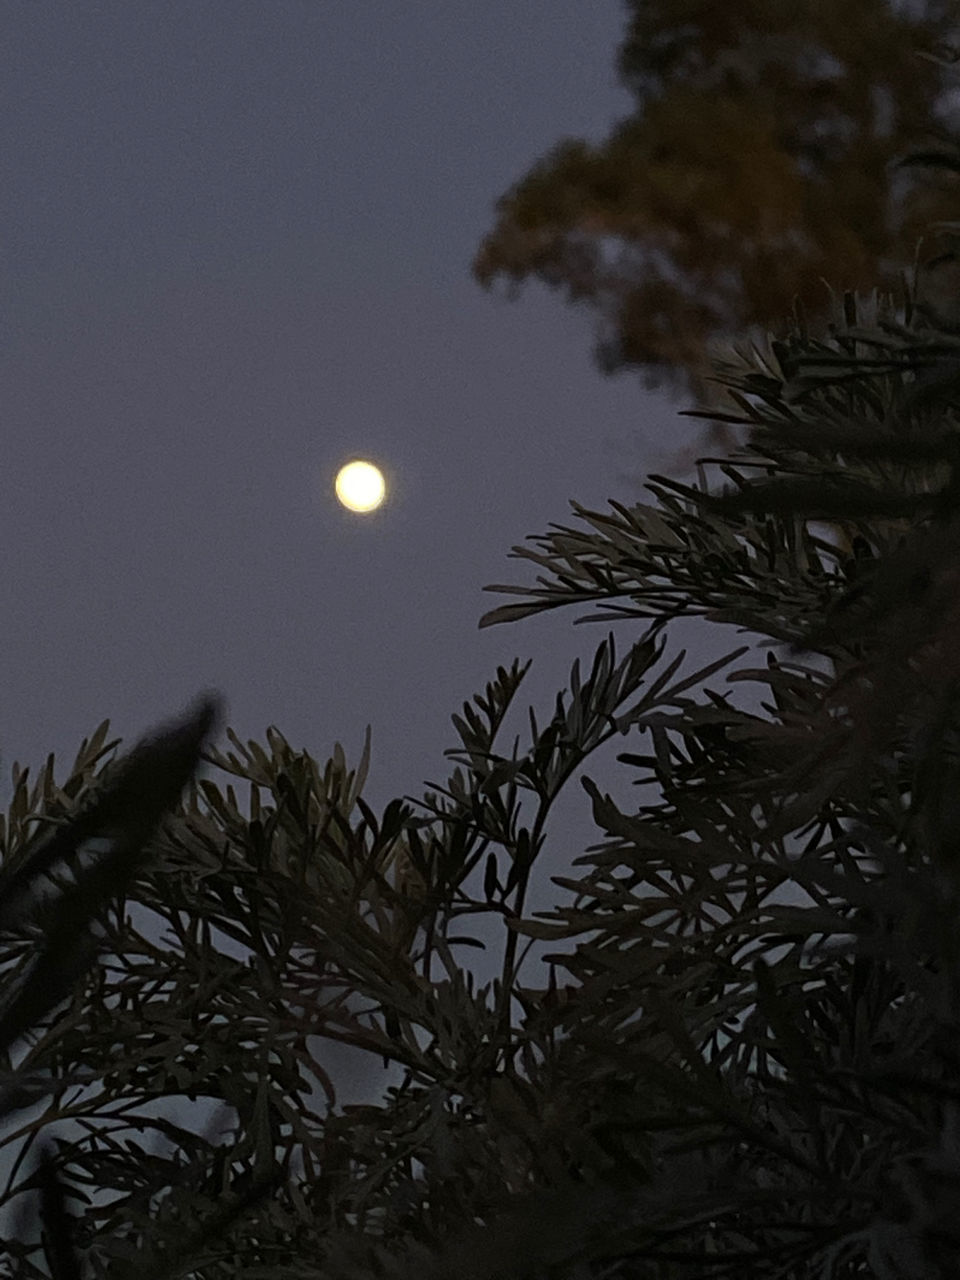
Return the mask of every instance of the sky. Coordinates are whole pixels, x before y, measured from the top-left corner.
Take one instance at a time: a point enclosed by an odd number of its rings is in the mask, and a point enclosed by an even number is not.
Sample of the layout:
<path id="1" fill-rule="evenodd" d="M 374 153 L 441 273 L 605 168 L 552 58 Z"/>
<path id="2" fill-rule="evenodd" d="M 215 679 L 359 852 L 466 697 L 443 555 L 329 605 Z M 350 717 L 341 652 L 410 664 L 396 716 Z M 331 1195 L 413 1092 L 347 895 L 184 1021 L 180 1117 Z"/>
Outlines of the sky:
<path id="1" fill-rule="evenodd" d="M 443 750 L 456 744 L 449 716 L 515 657 L 535 659 L 525 690 L 546 718 L 576 656 L 588 660 L 606 632 L 563 612 L 481 632 L 478 618 L 502 600 L 482 591 L 489 582 L 530 581 L 529 569 L 506 558 L 512 545 L 569 517 L 571 498 L 595 509 L 640 498 L 643 475 L 690 442 L 698 427 L 631 375 L 607 379 L 593 364 L 594 319 L 536 285 L 515 304 L 481 290 L 469 266 L 502 193 L 566 135 L 600 140 L 632 104 L 614 71 L 625 16 L 618 0 L 406 0 L 269 0 L 116 0 L 82 4 L 9 0 L 0 59 L 0 389 L 4 413 L 0 489 L 0 607 L 5 675 L 0 688 L 0 770 L 6 802 L 13 762 L 39 767 L 52 751 L 63 779 L 79 745 L 105 717 L 127 745 L 183 709 L 201 690 L 220 690 L 233 730 L 263 743 L 269 724 L 323 763 L 338 740 L 355 763 L 370 724 L 373 762 L 365 796 L 376 807 L 447 776 Z M 374 515 L 349 515 L 333 497 L 336 469 L 357 454 L 383 466 L 389 499 Z M 561 811 L 554 874 L 597 837 L 582 790 Z M 556 900 L 545 874 L 529 899 L 532 910 Z"/>
<path id="2" fill-rule="evenodd" d="M 534 660 L 524 691 L 546 719 L 575 657 L 589 661 L 606 628 L 573 626 L 572 611 L 479 631 L 479 617 L 504 599 L 483 592 L 489 582 L 530 582 L 530 569 L 507 558 L 511 546 L 570 517 L 571 498 L 593 509 L 642 498 L 642 479 L 696 439 L 697 424 L 631 374 L 608 379 L 593 364 L 594 317 L 535 285 L 515 304 L 481 290 L 469 270 L 498 198 L 562 137 L 603 138 L 633 102 L 614 74 L 625 15 L 619 0 L 406 0 L 161 0 L 8 0 L 0 56 L 0 386 L 2 405 L 0 607 L 5 677 L 0 684 L 0 801 L 6 804 L 13 762 L 39 767 L 52 751 L 63 779 L 80 743 L 106 717 L 126 745 L 183 710 L 201 690 L 219 690 L 233 730 L 263 743 L 269 724 L 323 763 L 338 741 L 355 763 L 370 725 L 373 761 L 365 796 L 376 807 L 447 776 L 443 750 L 456 744 L 449 716 L 515 658 Z M 598 838 L 584 793 L 575 787 L 560 808 L 527 907 L 542 910 L 558 899 L 549 881 Z M 389 501 L 369 517 L 347 514 L 333 496 L 337 467 L 358 454 L 379 463 L 388 477 Z M 324 1059 L 342 1102 L 369 1100 L 385 1082 L 366 1064 L 328 1045 Z M 631 784 L 611 752 L 588 771 L 622 799 Z M 703 662 L 717 653 L 695 626 L 683 635 Z M 640 629 L 619 627 L 620 651 Z"/>

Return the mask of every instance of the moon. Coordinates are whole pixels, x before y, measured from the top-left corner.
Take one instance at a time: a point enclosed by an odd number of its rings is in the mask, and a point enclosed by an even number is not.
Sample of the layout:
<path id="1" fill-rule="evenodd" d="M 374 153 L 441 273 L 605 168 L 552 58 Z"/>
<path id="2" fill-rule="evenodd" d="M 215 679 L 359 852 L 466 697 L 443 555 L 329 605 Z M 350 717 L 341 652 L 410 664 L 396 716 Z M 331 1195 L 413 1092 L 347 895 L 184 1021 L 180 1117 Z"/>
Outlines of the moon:
<path id="1" fill-rule="evenodd" d="M 336 477 L 335 487 L 337 498 L 343 506 L 352 511 L 362 513 L 373 511 L 383 503 L 386 491 L 384 476 L 378 467 L 368 461 L 362 460 L 355 460 L 342 467 Z"/>

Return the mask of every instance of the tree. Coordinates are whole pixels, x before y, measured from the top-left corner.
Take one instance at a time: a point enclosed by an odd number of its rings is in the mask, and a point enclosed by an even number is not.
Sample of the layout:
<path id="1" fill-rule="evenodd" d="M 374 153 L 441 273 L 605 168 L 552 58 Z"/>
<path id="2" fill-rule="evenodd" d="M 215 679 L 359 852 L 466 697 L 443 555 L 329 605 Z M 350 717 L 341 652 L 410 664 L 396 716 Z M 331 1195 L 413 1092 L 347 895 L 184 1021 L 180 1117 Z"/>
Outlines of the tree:
<path id="1" fill-rule="evenodd" d="M 711 362 L 719 342 L 746 337 L 758 341 L 788 316 L 797 297 L 814 323 L 826 322 L 831 306 L 825 281 L 841 289 L 899 288 L 899 273 L 912 265 L 918 238 L 937 218 L 953 216 L 956 175 L 928 175 L 914 183 L 896 163 L 908 148 L 942 143 L 949 103 L 940 46 L 955 31 L 955 5 L 945 0 L 906 6 L 889 0 L 857 0 L 839 7 L 810 0 L 788 5 L 772 0 L 722 6 L 707 0 L 629 0 L 627 29 L 619 54 L 619 77 L 636 99 L 636 108 L 599 145 L 572 138 L 559 143 L 498 201 L 496 226 L 484 239 L 473 263 L 474 276 L 487 287 L 504 280 L 514 298 L 525 281 L 537 279 L 599 316 L 598 362 L 605 371 L 638 370 L 650 386 L 666 385 L 700 396 L 711 393 Z M 923 245 L 920 257 L 937 257 L 937 246 Z"/>
<path id="2" fill-rule="evenodd" d="M 506 668 L 453 719 L 460 740 L 446 785 L 375 815 L 361 798 L 362 775 L 337 753 L 324 770 L 271 729 L 267 744 L 206 751 L 203 759 L 250 786 L 246 812 L 234 790 L 201 778 L 148 842 L 149 857 L 107 895 L 100 919 L 102 961 L 23 1038 L 7 1075 L 6 1109 L 44 1108 L 20 1121 L 20 1136 L 50 1143 L 38 1173 L 17 1165 L 0 1203 L 43 1187 L 64 1236 L 62 1276 L 341 1277 L 652 1276 L 947 1277 L 956 1270 L 960 1159 L 956 1146 L 958 817 L 957 410 L 959 339 L 880 299 L 848 299 L 826 337 L 795 325 L 785 338 L 719 369 L 750 439 L 690 485 L 653 477 L 651 502 L 587 512 L 517 550 L 539 579 L 484 619 L 492 624 L 571 604 L 642 627 L 622 658 L 605 638 L 588 673 L 575 667 L 547 722 L 531 716 L 524 745 L 508 731 L 524 668 Z M 654 795 L 627 813 L 586 778 L 601 841 L 559 879 L 557 909 L 531 916 L 524 903 L 555 799 L 600 745 L 620 734 L 630 776 L 654 783 Z M 21 772 L 2 848 L 12 873 L 36 816 L 68 824 L 102 789 L 103 725 L 61 789 L 48 767 L 31 793 Z M 324 1041 L 344 1042 L 396 1071 L 380 1102 L 343 1110 L 324 1068 Z M 694 615 L 751 637 L 701 672 L 686 672 L 670 645 L 672 623 Z M 499 977 L 481 986 L 466 967 L 477 934 L 499 926 Z M 217 1107 L 217 1125 L 200 1132 L 162 1109 L 184 1095 Z M 28 964 L 37 929 L 3 945 L 10 962 Z M 14 1246 L 18 1277 L 43 1276 L 34 1248 Z M 850 554 L 821 532 L 823 521 L 844 526 Z M 528 946 L 557 946 L 530 975 Z M 737 691 L 761 689 L 760 710 Z"/>

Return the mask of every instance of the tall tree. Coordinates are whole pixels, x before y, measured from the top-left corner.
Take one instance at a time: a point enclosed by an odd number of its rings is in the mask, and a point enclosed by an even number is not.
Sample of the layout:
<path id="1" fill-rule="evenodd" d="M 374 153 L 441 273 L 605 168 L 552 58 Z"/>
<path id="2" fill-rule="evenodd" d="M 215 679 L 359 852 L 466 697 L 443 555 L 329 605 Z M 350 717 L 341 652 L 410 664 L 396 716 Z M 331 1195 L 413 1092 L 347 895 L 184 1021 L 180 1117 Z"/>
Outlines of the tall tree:
<path id="1" fill-rule="evenodd" d="M 714 394 L 705 383 L 717 342 L 760 336 L 789 317 L 796 297 L 815 321 L 827 318 L 831 304 L 825 282 L 839 289 L 894 288 L 930 222 L 955 210 L 956 176 L 908 176 L 896 164 L 908 147 L 942 140 L 949 87 L 936 51 L 956 28 L 956 4 L 943 0 L 906 5 L 890 0 L 853 0 L 841 6 L 806 0 L 787 5 L 775 0 L 721 6 L 710 0 L 627 0 L 628 23 L 619 55 L 619 75 L 637 104 L 602 143 L 571 139 L 559 143 L 498 201 L 496 223 L 474 258 L 474 276 L 487 287 L 504 280 L 515 297 L 524 282 L 537 279 L 596 312 L 599 322 L 598 361 L 605 371 L 638 370 L 650 386 L 663 384 L 702 396 Z"/>

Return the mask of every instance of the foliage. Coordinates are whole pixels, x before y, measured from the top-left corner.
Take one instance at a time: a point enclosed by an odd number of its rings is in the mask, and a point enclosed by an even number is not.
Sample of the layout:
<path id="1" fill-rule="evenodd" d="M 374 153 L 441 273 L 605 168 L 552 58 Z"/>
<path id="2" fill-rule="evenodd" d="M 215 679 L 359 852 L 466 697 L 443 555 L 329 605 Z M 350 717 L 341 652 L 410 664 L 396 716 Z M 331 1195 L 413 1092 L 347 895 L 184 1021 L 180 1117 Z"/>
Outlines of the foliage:
<path id="1" fill-rule="evenodd" d="M 57 1137 L 53 1160 L 63 1187 L 87 1206 L 71 1231 L 91 1276 L 137 1274 L 237 1275 L 298 1274 L 305 1258 L 335 1257 L 360 1234 L 390 1239 L 400 1227 L 418 1237 L 415 1211 L 427 1182 L 432 1233 L 458 1222 L 464 1205 L 496 1204 L 506 1185 L 526 1179 L 524 1145 L 515 1134 L 512 1057 L 531 1054 L 515 1027 L 510 992 L 528 1000 L 528 1032 L 563 996 L 520 987 L 516 930 L 506 929 L 502 979 L 478 990 L 458 960 L 463 917 L 476 912 L 515 922 L 551 805 L 571 770 L 618 730 L 617 716 L 657 654 L 641 645 L 619 662 L 609 641 L 586 678 L 574 671 L 575 694 L 542 729 L 532 720 L 532 751 L 515 759 L 494 757 L 491 745 L 524 673 L 519 664 L 505 671 L 457 719 L 464 761 L 417 814 L 395 803 L 378 820 L 358 795 L 364 769 L 351 773 L 339 752 L 323 772 L 271 729 L 269 755 L 255 743 L 204 758 L 250 784 L 249 814 L 242 814 L 232 784 L 224 794 L 207 779 L 195 784 L 175 821 L 166 822 L 151 844 L 152 861 L 112 901 L 101 926 L 105 960 L 15 1065 L 7 1110 L 18 1110 L 49 1096 L 45 1110 L 7 1137 L 10 1144 L 79 1124 L 80 1138 Z M 322 1057 L 323 1040 L 340 1041 L 401 1066 L 405 1078 L 382 1105 L 336 1112 Z M 56 792 L 51 765 L 28 800 L 25 775 L 19 775 L 5 846 L 12 858 L 42 793 L 52 807 L 95 788 L 106 725 L 83 750 L 69 784 Z M 218 1123 L 200 1134 L 154 1109 L 182 1095 L 219 1106 Z M 281 1174 L 271 1203 L 244 1204 L 245 1189 Z M 11 1177 L 4 1202 L 43 1183 L 47 1166 L 31 1176 Z M 38 1275 L 26 1246 L 10 1246 L 23 1276 Z M 482 1121 L 491 1108 L 507 1117 L 502 1130 Z M 550 1147 L 563 1147 L 563 1127 L 556 1124 Z M 471 875 L 484 882 L 480 896 L 466 888 Z M 555 1165 L 558 1155 L 544 1147 L 538 1159 Z"/>
<path id="2" fill-rule="evenodd" d="M 88 981 L 103 944 L 102 915 L 106 900 L 127 890 L 147 860 L 149 842 L 165 814 L 173 808 L 199 760 L 200 747 L 216 720 L 217 703 L 207 697 L 184 719 L 141 744 L 82 797 L 83 782 L 114 743 L 106 745 L 106 723 L 81 747 L 73 774 L 62 790 L 54 785 L 52 756 L 31 794 L 28 788 L 28 771 L 14 767 L 14 792 L 8 815 L 0 820 L 0 845 L 4 854 L 0 882 L 0 921 L 6 990 L 0 1013 L 0 1050 L 4 1066 L 0 1100 L 0 1117 L 23 1112 L 52 1092 L 56 1103 L 72 1084 L 82 1088 L 96 1078 L 77 1072 L 49 1070 L 58 1060 L 59 1043 L 45 1059 L 43 1050 L 14 1055 L 25 1035 L 42 1037 L 54 1011 L 68 1000 L 74 1007 L 84 979 Z M 54 1278 L 79 1276 L 63 1183 L 49 1155 L 42 1156 L 32 1184 L 41 1192 L 42 1247 Z M 25 1140 L 10 1178 L 37 1135 L 39 1125 L 29 1123 L 19 1134 Z"/>
<path id="3" fill-rule="evenodd" d="M 800 317 L 788 336 L 719 370 L 750 441 L 689 485 L 653 478 L 651 503 L 588 513 L 517 550 L 539 576 L 487 623 L 571 603 L 642 628 L 622 658 L 605 638 L 588 673 L 575 666 L 551 716 L 514 739 L 509 727 L 525 668 L 514 663 L 453 718 L 459 741 L 445 785 L 375 816 L 339 749 L 324 769 L 278 734 L 203 758 L 248 787 L 248 802 L 202 778 L 157 828 L 98 918 L 101 961 L 34 1018 L 8 1058 L 5 1107 L 17 1119 L 6 1145 L 25 1144 L 0 1204 L 41 1191 L 48 1206 L 47 1270 L 65 1277 L 503 1277 L 940 1277 L 955 1271 L 960 1170 L 957 1130 L 957 806 L 956 421 L 960 340 L 875 297 L 858 307 L 850 297 L 828 336 L 811 336 Z M 585 777 L 601 840 L 560 877 L 556 909 L 531 915 L 524 905 L 557 797 L 603 744 L 619 737 L 644 801 L 628 813 Z M 28 835 L 41 813 L 78 841 L 117 827 L 118 818 L 75 819 L 111 789 L 104 724 L 58 789 L 49 764 L 31 793 L 21 772 L 2 838 L 7 890 L 39 856 Z M 347 1045 L 394 1072 L 379 1101 L 341 1107 L 325 1064 L 329 1042 Z M 747 633 L 748 644 L 691 673 L 670 644 L 673 622 L 692 615 Z M 7 912 L 4 956 L 22 974 L 62 930 L 16 929 Z M 498 976 L 482 984 L 468 968 L 480 935 L 499 938 Z M 8 1245 L 18 1278 L 45 1275 L 34 1246 Z M 532 945 L 555 947 L 529 977 Z M 44 1139 L 50 1156 L 31 1172 L 28 1155 Z"/>
<path id="4" fill-rule="evenodd" d="M 506 588 L 525 598 L 486 617 L 493 623 L 569 602 L 600 605 L 602 617 L 636 617 L 660 627 L 686 615 L 737 625 L 770 645 L 766 659 L 727 677 L 759 684 L 766 694 L 761 715 L 734 706 L 726 693 L 643 717 L 651 749 L 620 756 L 656 784 L 657 798 L 630 816 L 589 783 L 596 818 L 609 840 L 581 859 L 588 872 L 564 883 L 577 899 L 552 913 L 553 936 L 582 939 L 568 967 L 578 984 L 571 1041 L 586 1047 L 595 1075 L 643 1096 L 657 1160 L 653 1201 L 592 1255 L 616 1260 L 614 1274 L 656 1275 L 639 1260 L 670 1260 L 670 1275 L 943 1277 L 955 1271 L 959 1165 L 956 1139 L 958 826 L 957 683 L 957 337 L 912 325 L 874 297 L 865 321 L 851 296 L 827 340 L 813 338 L 803 327 L 722 372 L 751 442 L 719 467 L 721 484 L 652 481 L 656 505 L 578 513 L 582 528 L 558 527 L 515 552 L 539 570 L 536 588 Z M 674 1114 L 653 1119 L 670 1099 Z"/>
<path id="5" fill-rule="evenodd" d="M 810 0 L 786 5 L 777 0 L 718 6 L 710 0 L 629 0 L 627 28 L 619 54 L 619 79 L 636 100 L 635 109 L 599 144 L 571 138 L 560 142 L 498 201 L 496 222 L 475 255 L 474 274 L 486 287 L 503 280 L 514 298 L 525 281 L 536 279 L 596 312 L 599 322 L 598 361 L 607 372 L 635 369 L 648 381 L 709 395 L 713 352 L 719 342 L 749 334 L 758 339 L 790 313 L 796 296 L 818 323 L 830 315 L 825 279 L 849 290 L 899 286 L 898 273 L 912 262 L 918 235 L 955 205 L 955 175 L 917 175 L 896 165 L 908 148 L 945 146 L 947 100 L 940 46 L 955 32 L 956 6 L 948 0 L 905 5 L 892 0 L 852 0 L 841 6 Z"/>

